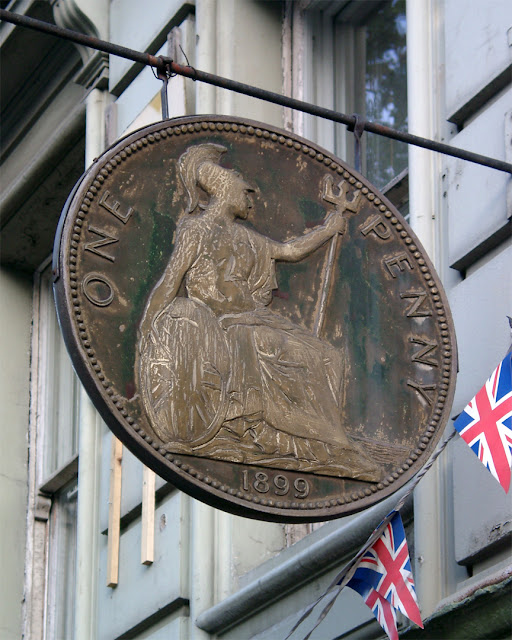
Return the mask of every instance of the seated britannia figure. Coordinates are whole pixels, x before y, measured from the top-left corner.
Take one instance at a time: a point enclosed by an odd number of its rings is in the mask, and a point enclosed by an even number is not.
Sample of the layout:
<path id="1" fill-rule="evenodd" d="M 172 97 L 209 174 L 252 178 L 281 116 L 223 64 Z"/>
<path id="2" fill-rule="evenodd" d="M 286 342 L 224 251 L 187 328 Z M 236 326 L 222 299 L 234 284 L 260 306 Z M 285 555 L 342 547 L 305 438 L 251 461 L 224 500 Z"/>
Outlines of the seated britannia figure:
<path id="1" fill-rule="evenodd" d="M 348 436 L 342 422 L 341 400 L 344 382 L 342 378 L 343 352 L 270 308 L 276 287 L 276 261 L 299 262 L 336 234 L 343 233 L 345 221 L 340 210 L 329 215 L 321 226 L 287 242 L 277 242 L 240 223 L 253 213 L 252 188 L 237 172 L 221 166 L 220 161 L 227 148 L 211 143 L 191 146 L 179 159 L 179 172 L 188 197 L 188 210 L 177 225 L 175 245 L 163 275 L 149 295 L 140 327 L 137 369 L 138 386 L 152 430 L 167 451 L 234 462 L 378 482 L 379 469 Z"/>

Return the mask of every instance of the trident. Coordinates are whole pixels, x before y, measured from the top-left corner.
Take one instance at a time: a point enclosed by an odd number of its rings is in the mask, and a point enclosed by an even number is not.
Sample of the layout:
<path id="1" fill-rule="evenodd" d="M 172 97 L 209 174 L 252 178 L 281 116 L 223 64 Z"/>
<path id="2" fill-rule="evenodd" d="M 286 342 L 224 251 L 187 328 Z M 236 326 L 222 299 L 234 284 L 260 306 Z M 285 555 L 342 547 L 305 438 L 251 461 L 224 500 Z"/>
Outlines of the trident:
<path id="1" fill-rule="evenodd" d="M 327 173 L 323 180 L 322 199 L 336 206 L 336 210 L 341 211 L 343 215 L 347 212 L 355 213 L 359 210 L 361 195 L 359 190 L 354 191 L 352 199 L 348 200 L 347 195 L 349 184 L 343 179 L 337 186 L 338 192 L 335 194 L 333 177 Z M 337 233 L 330 240 L 328 255 L 326 264 L 324 270 L 324 275 L 319 307 L 318 312 L 313 331 L 314 335 L 318 337 L 322 328 L 325 317 L 328 295 L 330 291 L 339 234 Z"/>

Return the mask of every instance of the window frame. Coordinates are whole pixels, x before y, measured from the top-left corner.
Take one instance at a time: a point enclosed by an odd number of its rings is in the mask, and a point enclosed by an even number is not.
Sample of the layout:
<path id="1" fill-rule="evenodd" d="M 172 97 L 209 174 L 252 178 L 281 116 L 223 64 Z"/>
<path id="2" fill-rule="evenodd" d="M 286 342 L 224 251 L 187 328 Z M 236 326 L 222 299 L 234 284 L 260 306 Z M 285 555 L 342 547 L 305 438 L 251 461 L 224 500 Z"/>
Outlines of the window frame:
<path id="1" fill-rule="evenodd" d="M 29 431 L 29 498 L 27 514 L 27 532 L 24 619 L 24 635 L 34 639 L 55 637 L 55 607 L 58 603 L 55 588 L 56 567 L 58 562 L 55 552 L 56 546 L 60 544 L 58 530 L 63 520 L 65 507 L 62 503 L 63 491 L 72 484 L 74 493 L 78 490 L 78 443 L 79 383 L 63 343 L 55 350 L 55 340 L 61 340 L 51 289 L 51 255 L 34 272 L 33 285 L 33 322 L 31 352 L 31 401 Z M 52 376 L 55 367 L 59 367 L 61 375 L 74 376 L 72 399 L 66 398 L 65 405 L 73 423 L 74 435 L 74 448 L 48 472 L 47 470 L 47 440 L 50 430 L 49 421 L 53 408 L 52 402 L 59 402 L 58 398 L 48 398 L 53 391 Z M 77 541 L 76 532 L 72 537 L 73 541 L 71 551 L 75 559 L 68 577 L 74 594 Z M 75 506 L 74 527 L 77 522 Z M 71 614 L 74 607 L 67 607 Z M 58 446 L 58 440 L 52 443 Z"/>

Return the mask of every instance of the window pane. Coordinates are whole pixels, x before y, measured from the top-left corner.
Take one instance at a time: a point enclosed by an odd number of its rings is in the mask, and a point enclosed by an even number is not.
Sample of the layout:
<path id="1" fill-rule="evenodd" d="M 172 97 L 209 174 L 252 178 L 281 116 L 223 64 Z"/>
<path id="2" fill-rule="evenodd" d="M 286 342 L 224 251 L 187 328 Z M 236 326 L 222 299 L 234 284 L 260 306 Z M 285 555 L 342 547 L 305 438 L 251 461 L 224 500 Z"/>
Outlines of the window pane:
<path id="1" fill-rule="evenodd" d="M 407 131 L 407 86 L 406 63 L 406 31 L 405 0 L 391 0 L 383 5 L 367 19 L 365 33 L 366 46 L 365 79 L 366 94 L 365 103 L 366 118 L 399 130 Z M 378 135 L 367 134 L 366 139 L 366 171 L 369 179 L 381 188 L 407 167 L 407 145 Z"/>
<path id="2" fill-rule="evenodd" d="M 77 483 L 76 478 L 55 495 L 52 510 L 50 529 L 49 591 L 47 626 L 48 637 L 58 640 L 68 640 L 73 638 L 74 619 L 75 569 L 76 561 Z"/>
<path id="3" fill-rule="evenodd" d="M 41 322 L 44 342 L 46 346 L 43 367 L 44 374 L 47 384 L 43 407 L 44 411 L 44 460 L 42 481 L 66 464 L 77 452 L 77 438 L 78 418 L 77 414 L 78 382 L 60 332 L 53 300 L 53 295 L 50 278 L 44 277 L 42 281 L 41 293 L 42 299 L 42 310 L 46 320 Z"/>

